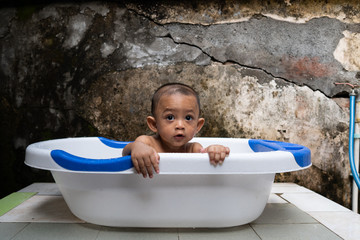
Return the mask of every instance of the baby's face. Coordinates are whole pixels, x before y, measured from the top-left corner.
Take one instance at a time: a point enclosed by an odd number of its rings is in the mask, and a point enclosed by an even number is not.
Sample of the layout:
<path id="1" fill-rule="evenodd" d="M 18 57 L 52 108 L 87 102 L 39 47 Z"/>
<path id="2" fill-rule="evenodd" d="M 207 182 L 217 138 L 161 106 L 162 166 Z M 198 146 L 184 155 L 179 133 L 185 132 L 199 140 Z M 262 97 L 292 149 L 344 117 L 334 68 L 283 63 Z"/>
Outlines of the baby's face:
<path id="1" fill-rule="evenodd" d="M 202 128 L 202 123 L 199 127 L 199 107 L 196 100 L 196 97 L 191 95 L 190 96 L 179 93 L 168 95 L 163 95 L 160 99 L 156 108 L 155 113 L 157 131 L 163 142 L 169 150 L 174 151 L 181 151 L 181 148 L 194 137 L 197 132 Z"/>

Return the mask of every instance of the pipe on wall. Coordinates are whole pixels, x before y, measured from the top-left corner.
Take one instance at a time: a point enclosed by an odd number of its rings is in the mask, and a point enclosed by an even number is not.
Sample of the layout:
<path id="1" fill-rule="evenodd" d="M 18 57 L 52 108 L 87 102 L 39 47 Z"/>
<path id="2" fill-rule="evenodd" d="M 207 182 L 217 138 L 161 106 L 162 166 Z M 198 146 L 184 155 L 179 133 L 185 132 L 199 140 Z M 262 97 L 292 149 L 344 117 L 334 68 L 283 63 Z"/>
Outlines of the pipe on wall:
<path id="1" fill-rule="evenodd" d="M 354 89 L 350 94 L 350 114 L 349 145 L 349 158 L 351 170 L 353 177 L 353 186 L 352 203 L 352 207 L 353 211 L 358 212 L 358 188 L 360 188 L 360 182 L 359 175 L 357 170 L 359 163 L 359 148 L 360 128 L 359 124 L 360 124 L 360 100 L 356 96 Z M 354 122 L 356 118 L 356 123 Z"/>

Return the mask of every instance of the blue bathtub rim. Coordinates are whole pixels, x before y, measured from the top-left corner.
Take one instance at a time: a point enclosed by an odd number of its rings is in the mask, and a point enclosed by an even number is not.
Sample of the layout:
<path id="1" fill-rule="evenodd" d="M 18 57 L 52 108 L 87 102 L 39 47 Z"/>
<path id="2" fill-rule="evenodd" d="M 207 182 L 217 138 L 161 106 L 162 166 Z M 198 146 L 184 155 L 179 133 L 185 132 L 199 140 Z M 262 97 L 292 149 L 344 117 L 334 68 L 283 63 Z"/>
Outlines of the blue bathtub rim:
<path id="1" fill-rule="evenodd" d="M 112 148 L 123 148 L 129 143 L 131 142 L 118 141 L 109 139 L 102 137 L 98 137 L 99 140 L 104 144 Z"/>
<path id="2" fill-rule="evenodd" d="M 85 158 L 73 155 L 65 151 L 58 149 L 56 149 L 51 151 L 50 155 L 57 164 L 65 169 L 75 171 L 111 172 L 125 171 L 132 168 L 133 166 L 130 155 L 122 157 L 105 159 L 97 159 Z M 255 152 L 283 151 L 290 152 L 294 157 L 297 164 L 303 168 L 309 166 L 311 163 L 311 154 L 310 149 L 302 145 L 284 142 L 258 139 L 249 139 L 248 142 L 250 148 Z M 107 146 L 113 148 L 124 148 L 129 142 L 116 141 L 102 137 L 97 137 L 101 142 Z"/>
<path id="3" fill-rule="evenodd" d="M 304 146 L 297 144 L 285 142 L 268 140 L 256 139 L 249 139 L 248 143 L 251 149 L 255 152 L 259 152 L 280 151 L 284 151 L 289 152 L 294 156 L 295 160 L 300 167 L 305 167 L 310 165 L 311 163 L 311 153 L 310 149 Z"/>
<path id="4" fill-rule="evenodd" d="M 133 164 L 130 156 L 122 156 L 117 158 L 101 159 L 97 159 L 85 158 L 74 155 L 60 149 L 56 149 L 51 151 L 50 155 L 55 162 L 62 167 L 68 170 L 77 171 L 84 171 L 107 172 L 113 172 L 124 171 L 132 168 Z M 102 137 L 97 138 L 105 145 L 109 147 L 118 149 L 123 148 L 130 142 L 118 141 Z"/>
<path id="5" fill-rule="evenodd" d="M 56 149 L 57 150 L 52 150 L 50 154 L 53 160 L 59 165 L 64 168 L 68 170 L 77 171 L 85 171 L 108 172 L 113 172 L 124 171 L 132 168 L 133 166 L 130 155 L 122 157 L 105 159 L 95 159 L 85 158 L 73 155 L 65 151 Z"/>

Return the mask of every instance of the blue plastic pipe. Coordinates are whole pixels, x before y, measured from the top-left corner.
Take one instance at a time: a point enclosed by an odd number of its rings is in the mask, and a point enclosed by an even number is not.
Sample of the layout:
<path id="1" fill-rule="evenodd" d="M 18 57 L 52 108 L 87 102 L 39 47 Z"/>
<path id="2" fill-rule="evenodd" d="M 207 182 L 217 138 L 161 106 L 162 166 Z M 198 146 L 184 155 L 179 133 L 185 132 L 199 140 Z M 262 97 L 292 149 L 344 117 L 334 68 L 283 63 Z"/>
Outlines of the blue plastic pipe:
<path id="1" fill-rule="evenodd" d="M 360 182 L 359 175 L 356 168 L 355 164 L 354 155 L 354 135 L 355 115 L 355 101 L 356 95 L 353 93 L 351 93 L 350 96 L 350 120 L 349 139 L 349 158 L 351 170 L 354 180 L 355 181 L 358 188 L 360 189 Z"/>

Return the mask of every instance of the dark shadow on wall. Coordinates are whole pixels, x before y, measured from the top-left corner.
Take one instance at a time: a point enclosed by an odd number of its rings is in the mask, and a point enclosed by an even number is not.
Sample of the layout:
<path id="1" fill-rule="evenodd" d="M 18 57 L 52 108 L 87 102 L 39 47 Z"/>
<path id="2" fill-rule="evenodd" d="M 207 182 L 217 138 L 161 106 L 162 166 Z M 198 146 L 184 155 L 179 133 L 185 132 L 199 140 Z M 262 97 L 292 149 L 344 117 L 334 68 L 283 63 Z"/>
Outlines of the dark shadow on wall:
<path id="1" fill-rule="evenodd" d="M 48 118 L 48 109 L 15 108 L 3 95 L 0 98 L 0 124 L 1 128 L 0 141 L 0 198 L 5 196 L 26 186 L 35 182 L 54 182 L 50 172 L 31 168 L 24 164 L 25 156 L 25 150 L 28 145 L 35 142 L 58 138 L 82 136 L 98 136 L 97 130 L 81 118 L 75 115 L 71 121 L 65 118 L 61 119 L 52 119 Z M 50 121 L 63 121 L 60 128 L 56 128 L 56 124 Z M 63 115 L 70 114 L 63 110 Z"/>

